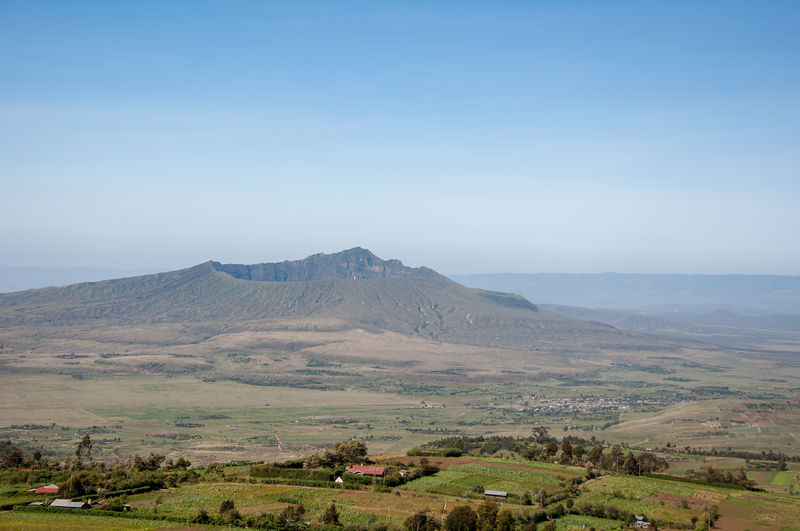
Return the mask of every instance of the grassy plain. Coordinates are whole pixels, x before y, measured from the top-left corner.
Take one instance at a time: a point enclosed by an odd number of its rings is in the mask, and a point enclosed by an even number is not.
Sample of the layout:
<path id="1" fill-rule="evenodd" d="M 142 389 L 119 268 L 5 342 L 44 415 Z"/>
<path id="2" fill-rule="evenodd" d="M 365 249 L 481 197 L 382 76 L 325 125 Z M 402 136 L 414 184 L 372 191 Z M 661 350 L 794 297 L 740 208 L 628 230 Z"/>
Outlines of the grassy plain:
<path id="1" fill-rule="evenodd" d="M 645 448 L 666 445 L 794 453 L 800 442 L 800 393 L 793 383 L 800 380 L 800 367 L 782 362 L 720 359 L 717 353 L 636 354 L 598 354 L 596 358 L 576 360 L 564 355 L 486 349 L 471 346 L 440 344 L 404 336 L 351 331 L 343 335 L 316 332 L 306 335 L 280 331 L 269 335 L 272 347 L 281 342 L 283 350 L 222 352 L 238 340 L 215 337 L 196 349 L 152 346 L 153 354 L 110 355 L 101 350 L 8 352 L 0 369 L 0 435 L 41 446 L 54 457 L 64 458 L 82 433 L 91 432 L 101 458 L 112 459 L 151 451 L 186 455 L 196 463 L 237 459 L 277 460 L 300 456 L 339 440 L 355 437 L 365 439 L 375 453 L 399 453 L 424 442 L 452 434 L 491 434 L 528 435 L 532 426 L 543 424 L 557 432 Z M 209 370 L 174 371 L 162 360 L 209 365 Z M 130 358 L 146 357 L 149 369 L 130 365 Z M 297 344 L 286 347 L 291 336 Z"/>

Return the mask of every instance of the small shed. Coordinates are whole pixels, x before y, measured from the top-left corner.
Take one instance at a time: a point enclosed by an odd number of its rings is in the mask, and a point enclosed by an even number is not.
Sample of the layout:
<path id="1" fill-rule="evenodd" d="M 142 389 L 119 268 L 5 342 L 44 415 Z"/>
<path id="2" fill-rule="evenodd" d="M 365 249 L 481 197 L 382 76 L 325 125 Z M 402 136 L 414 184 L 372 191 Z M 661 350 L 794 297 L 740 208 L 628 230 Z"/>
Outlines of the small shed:
<path id="1" fill-rule="evenodd" d="M 86 509 L 90 507 L 90 504 L 84 501 L 73 501 L 69 499 L 55 499 L 50 505 L 49 507 L 65 508 L 76 509 Z"/>
<path id="2" fill-rule="evenodd" d="M 334 482 L 338 484 L 343 484 L 344 482 L 340 475 L 339 477 L 338 477 L 335 478 Z"/>
<path id="3" fill-rule="evenodd" d="M 484 492 L 484 496 L 487 496 L 501 498 L 507 498 L 508 496 L 508 492 L 504 491 L 486 490 Z"/>

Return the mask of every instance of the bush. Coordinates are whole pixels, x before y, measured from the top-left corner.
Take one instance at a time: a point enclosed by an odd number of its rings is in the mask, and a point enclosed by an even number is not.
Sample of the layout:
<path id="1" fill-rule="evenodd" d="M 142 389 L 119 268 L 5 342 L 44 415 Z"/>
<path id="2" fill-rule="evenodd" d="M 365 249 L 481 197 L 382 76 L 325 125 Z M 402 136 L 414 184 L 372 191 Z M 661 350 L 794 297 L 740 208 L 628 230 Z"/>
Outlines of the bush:
<path id="1" fill-rule="evenodd" d="M 546 513 L 549 519 L 556 519 L 562 517 L 566 512 L 564 506 L 560 504 L 549 508 Z"/>
<path id="2" fill-rule="evenodd" d="M 439 524 L 436 518 L 424 512 L 418 512 L 404 520 L 404 526 L 410 531 L 437 531 L 439 528 Z"/>
<path id="3" fill-rule="evenodd" d="M 206 510 L 201 508 L 193 517 L 189 519 L 189 523 L 202 524 L 207 524 L 211 523 L 211 518 L 209 514 L 208 514 Z"/>
<path id="4" fill-rule="evenodd" d="M 331 503 L 327 508 L 323 516 L 322 520 L 324 524 L 329 525 L 339 525 L 339 514 L 335 503 Z"/>
<path id="5" fill-rule="evenodd" d="M 478 518 L 476 512 L 466 505 L 461 505 L 453 509 L 447 516 L 445 520 L 445 529 L 448 531 L 476 531 Z"/>

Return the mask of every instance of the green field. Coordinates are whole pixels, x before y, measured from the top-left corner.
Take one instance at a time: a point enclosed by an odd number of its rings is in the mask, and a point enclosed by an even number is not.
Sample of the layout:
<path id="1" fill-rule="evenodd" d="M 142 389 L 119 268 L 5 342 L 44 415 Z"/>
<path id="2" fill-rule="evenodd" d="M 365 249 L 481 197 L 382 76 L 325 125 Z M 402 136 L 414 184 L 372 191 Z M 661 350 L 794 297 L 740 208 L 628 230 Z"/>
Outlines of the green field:
<path id="1" fill-rule="evenodd" d="M 511 468 L 494 464 L 469 464 L 452 466 L 435 475 L 412 481 L 407 488 L 421 492 L 439 493 L 460 496 L 466 496 L 473 492 L 473 488 L 504 491 L 518 495 L 544 488 L 554 489 L 564 480 L 564 476 L 551 474 L 530 469 Z"/>
<path id="2" fill-rule="evenodd" d="M 792 471 L 777 472 L 770 482 L 771 485 L 778 486 L 787 486 L 798 483 L 798 472 Z"/>
<path id="3" fill-rule="evenodd" d="M 263 483 L 248 476 L 249 466 L 225 466 L 223 476 L 206 477 L 201 473 L 199 482 L 128 496 L 125 501 L 132 506 L 131 518 L 92 516 L 92 512 L 72 514 L 12 511 L 0 513 L 0 529 L 192 529 L 185 524 L 202 510 L 217 516 L 223 500 L 233 500 L 238 511 L 245 517 L 277 513 L 292 505 L 303 504 L 308 522 L 320 522 L 327 507 L 333 502 L 337 507 L 342 525 L 371 526 L 383 521 L 400 527 L 406 518 L 422 510 L 440 521 L 458 505 L 468 505 L 476 510 L 483 501 L 482 489 L 505 490 L 513 494 L 541 490 L 566 493 L 566 497 L 545 507 L 548 511 L 557 505 L 575 507 L 555 520 L 556 529 L 569 531 L 591 527 L 600 530 L 620 529 L 620 520 L 580 513 L 596 507 L 606 511 L 610 505 L 619 511 L 642 515 L 668 529 L 670 522 L 679 526 L 690 526 L 693 519 L 703 518 L 707 508 L 715 504 L 719 509 L 718 529 L 758 528 L 765 531 L 797 529 L 796 524 L 800 519 L 800 497 L 778 494 L 699 485 L 666 479 L 630 476 L 606 475 L 582 483 L 570 494 L 564 481 L 586 472 L 583 468 L 501 459 L 460 458 L 431 458 L 443 467 L 438 473 L 411 481 L 394 489 L 383 489 L 381 481 L 369 482 L 354 490 L 334 486 L 314 487 Z M 519 498 L 513 496 L 500 502 L 501 508 L 509 509 L 518 523 L 540 511 L 535 497 L 532 505 L 521 505 Z M 13 498 L 28 485 L 6 486 L 3 492 L 7 500 Z M 398 464 L 400 457 L 387 458 L 386 464 Z M 167 517 L 180 522 L 158 522 L 159 517 Z M 406 463 L 419 462 L 407 457 Z"/>
<path id="4" fill-rule="evenodd" d="M 8 513 L 0 513 L 0 529 L 22 529 L 30 531 L 48 531 L 56 529 L 60 531 L 107 530 L 126 530 L 165 531 L 199 529 L 203 529 L 204 527 L 187 526 L 182 524 L 171 525 L 167 523 L 155 521 L 126 519 L 122 518 L 62 514 L 30 513 L 6 512 Z"/>

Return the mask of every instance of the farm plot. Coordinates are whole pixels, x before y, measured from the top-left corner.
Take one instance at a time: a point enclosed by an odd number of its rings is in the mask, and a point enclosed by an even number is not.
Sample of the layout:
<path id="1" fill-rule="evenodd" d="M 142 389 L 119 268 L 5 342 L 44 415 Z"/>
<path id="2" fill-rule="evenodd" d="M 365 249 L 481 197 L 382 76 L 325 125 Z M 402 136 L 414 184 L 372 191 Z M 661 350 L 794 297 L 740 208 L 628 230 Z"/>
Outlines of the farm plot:
<path id="1" fill-rule="evenodd" d="M 745 528 L 756 525 L 771 526 L 782 529 L 793 529 L 800 520 L 800 503 L 796 498 L 774 493 L 755 493 L 747 491 L 705 486 L 650 478 L 626 476 L 608 476 L 586 483 L 576 505 L 583 503 L 611 503 L 622 509 L 638 514 L 644 514 L 653 520 L 690 525 L 692 516 L 701 516 L 706 507 L 718 505 L 721 518 L 729 522 L 744 522 Z"/>
<path id="2" fill-rule="evenodd" d="M 553 490 L 566 479 L 562 475 L 541 470 L 524 469 L 520 467 L 505 467 L 494 464 L 489 464 L 467 463 L 469 464 L 454 465 L 432 476 L 425 477 L 410 482 L 402 488 L 419 492 L 447 494 L 455 496 L 467 496 L 475 493 L 482 494 L 483 489 L 505 491 L 513 494 L 520 495 L 525 492 L 533 492 L 542 488 Z"/>
<path id="3" fill-rule="evenodd" d="M 726 498 L 727 494 L 710 488 L 698 488 L 698 486 L 684 483 L 630 476 L 608 476 L 584 483 L 582 495 L 576 501 L 576 505 L 610 503 L 622 510 L 629 511 L 635 514 L 644 514 L 652 519 L 690 525 L 692 517 L 698 515 L 699 507 L 708 504 L 717 503 Z"/>
<path id="4" fill-rule="evenodd" d="M 291 504 L 303 504 L 309 521 L 319 521 L 330 503 L 336 503 L 342 523 L 364 524 L 376 515 L 401 522 L 416 512 L 429 510 L 440 515 L 448 502 L 452 505 L 455 500 L 448 496 L 421 495 L 410 491 L 378 492 L 370 490 L 346 490 L 338 488 L 328 488 L 275 485 L 231 483 L 206 483 L 131 496 L 129 501 L 136 511 L 155 512 L 158 500 L 158 513 L 187 518 L 203 509 L 210 513 L 217 513 L 223 500 L 235 500 L 236 507 L 243 515 L 256 515 L 281 511 Z M 477 508 L 477 501 L 472 506 Z"/>
<path id="5" fill-rule="evenodd" d="M 783 471 L 775 474 L 770 483 L 770 485 L 775 486 L 788 486 L 794 484 L 798 481 L 798 472 L 794 471 Z"/>
<path id="6" fill-rule="evenodd" d="M 129 530 L 136 530 L 149 531 L 154 530 L 165 531 L 197 529 L 203 528 L 188 527 L 183 524 L 169 524 L 162 521 L 154 521 L 108 517 L 87 516 L 80 514 L 57 514 L 37 513 L 7 512 L 0 514 L 0 529 L 22 529 L 34 531 L 49 531 L 55 529 L 62 531 L 107 530 L 111 529 L 124 531 Z"/>

